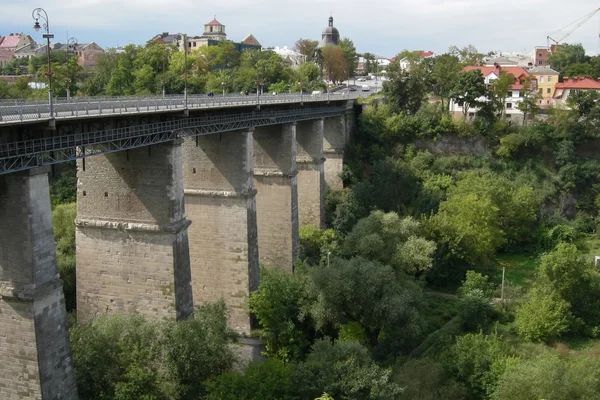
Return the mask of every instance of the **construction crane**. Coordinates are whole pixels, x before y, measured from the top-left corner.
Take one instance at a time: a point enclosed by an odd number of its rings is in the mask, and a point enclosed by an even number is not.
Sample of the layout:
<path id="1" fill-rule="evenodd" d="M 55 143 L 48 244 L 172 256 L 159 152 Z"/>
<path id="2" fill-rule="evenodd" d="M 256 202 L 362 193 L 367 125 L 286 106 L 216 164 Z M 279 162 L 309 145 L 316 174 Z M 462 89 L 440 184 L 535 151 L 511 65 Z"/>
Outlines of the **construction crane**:
<path id="1" fill-rule="evenodd" d="M 551 46 L 550 42 L 552 41 L 557 46 L 564 40 L 585 23 L 600 11 L 600 8 L 597 9 L 566 26 L 551 34 L 552 35 L 558 34 L 560 32 L 568 28 L 571 28 L 559 38 L 555 39 L 550 36 L 551 35 L 547 36 L 548 48 L 551 52 Z"/>

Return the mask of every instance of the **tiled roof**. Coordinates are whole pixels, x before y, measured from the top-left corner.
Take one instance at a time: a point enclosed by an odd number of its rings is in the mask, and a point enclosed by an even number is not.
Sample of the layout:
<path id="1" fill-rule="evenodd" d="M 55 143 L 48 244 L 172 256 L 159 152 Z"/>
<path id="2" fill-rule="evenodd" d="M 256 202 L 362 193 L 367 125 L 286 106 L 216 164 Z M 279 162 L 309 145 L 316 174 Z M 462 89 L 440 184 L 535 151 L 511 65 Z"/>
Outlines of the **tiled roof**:
<path id="1" fill-rule="evenodd" d="M 524 87 L 520 81 L 520 78 L 524 76 L 528 78 L 529 73 L 522 68 L 517 66 L 511 66 L 505 67 L 497 66 L 465 66 L 462 71 L 467 72 L 473 70 L 480 70 L 480 71 L 484 77 L 489 75 L 489 74 L 493 73 L 499 76 L 500 72 L 505 72 L 511 74 L 515 79 L 515 83 L 511 87 L 511 89 L 516 90 L 523 90 Z"/>
<path id="2" fill-rule="evenodd" d="M 243 39 L 241 43 L 248 45 L 262 46 L 261 45 L 259 41 L 251 34 L 250 34 Z"/>
<path id="3" fill-rule="evenodd" d="M 597 81 L 591 78 L 569 78 L 565 77 L 562 83 L 557 83 L 555 87 L 557 89 L 591 89 L 600 90 L 600 82 Z"/>
<path id="4" fill-rule="evenodd" d="M 206 24 L 206 25 L 213 26 L 217 26 L 222 25 L 221 23 L 216 20 L 216 18 L 213 19 L 213 20 Z"/>
<path id="5" fill-rule="evenodd" d="M 18 35 L 11 35 L 4 37 L 4 39 L 0 44 L 0 48 L 13 48 L 17 46 L 22 36 Z"/>
<path id="6" fill-rule="evenodd" d="M 536 67 L 530 68 L 528 72 L 533 75 L 559 75 L 560 73 L 548 67 L 544 66 L 540 66 Z"/>

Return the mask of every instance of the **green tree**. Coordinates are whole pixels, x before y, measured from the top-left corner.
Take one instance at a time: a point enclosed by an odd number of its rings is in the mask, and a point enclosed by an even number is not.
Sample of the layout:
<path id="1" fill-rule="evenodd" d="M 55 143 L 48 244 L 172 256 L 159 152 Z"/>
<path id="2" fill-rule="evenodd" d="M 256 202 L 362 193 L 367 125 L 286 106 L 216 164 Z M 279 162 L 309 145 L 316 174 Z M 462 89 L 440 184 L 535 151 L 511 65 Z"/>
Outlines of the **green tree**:
<path id="1" fill-rule="evenodd" d="M 410 217 L 401 219 L 395 212 L 386 213 L 379 211 L 374 211 L 368 217 L 361 219 L 345 239 L 342 245 L 342 254 L 346 256 L 361 256 L 367 259 L 381 262 L 409 275 L 418 275 L 430 268 L 435 247 L 435 243 L 427 240 L 420 236 L 421 230 L 419 222 Z"/>
<path id="2" fill-rule="evenodd" d="M 336 82 L 340 82 L 347 78 L 347 70 L 346 72 L 347 62 L 343 50 L 338 46 L 327 46 L 322 48 L 323 66 L 325 76 L 329 81 Z"/>
<path id="3" fill-rule="evenodd" d="M 466 391 L 465 387 L 457 382 L 444 370 L 443 365 L 429 358 L 411 359 L 407 361 L 395 371 L 393 380 L 405 390 L 400 397 L 401 400 L 432 400 L 445 399 L 462 400 L 466 398 Z"/>
<path id="4" fill-rule="evenodd" d="M 295 42 L 295 50 L 305 56 L 305 61 L 307 62 L 314 61 L 315 51 L 318 45 L 318 41 L 309 39 L 300 39 Z"/>
<path id="5" fill-rule="evenodd" d="M 526 302 L 519 307 L 516 311 L 515 324 L 520 335 L 527 340 L 536 341 L 558 338 L 569 331 L 574 321 L 572 313 L 570 311 L 570 304 L 552 291 L 539 288 L 534 288 L 529 292 Z"/>
<path id="6" fill-rule="evenodd" d="M 463 116 L 466 118 L 471 107 L 477 107 L 481 106 L 482 102 L 481 98 L 487 94 L 484 78 L 480 70 L 476 69 L 465 72 L 461 72 L 459 75 L 455 85 L 451 92 L 450 97 L 452 100 L 463 107 Z"/>
<path id="7" fill-rule="evenodd" d="M 345 62 L 344 71 L 345 69 L 346 78 L 348 79 L 354 76 L 358 63 L 358 56 L 354 44 L 352 40 L 348 38 L 341 38 L 338 45 L 342 51 Z"/>
<path id="8" fill-rule="evenodd" d="M 69 313 L 76 308 L 76 287 L 75 264 L 75 229 L 76 207 L 75 203 L 70 204 L 61 204 L 56 206 L 52 213 L 52 217 L 56 254 L 57 267 L 60 277 L 63 282 L 63 288 L 66 308 Z"/>
<path id="9" fill-rule="evenodd" d="M 508 90 L 512 87 L 515 82 L 515 77 L 511 74 L 501 70 L 499 78 L 494 80 L 493 80 L 490 86 L 489 92 L 491 96 L 492 102 L 494 103 L 496 110 L 498 110 L 501 115 L 504 116 L 506 111 L 506 101 Z"/>
<path id="10" fill-rule="evenodd" d="M 449 110 L 449 100 L 459 75 L 460 67 L 460 63 L 457 56 L 448 54 L 444 54 L 434 58 L 433 65 L 432 74 L 433 92 L 440 96 L 442 108 L 445 112 Z"/>
<path id="11" fill-rule="evenodd" d="M 260 334 L 265 343 L 267 355 L 274 358 L 289 361 L 303 359 L 309 350 L 316 336 L 316 323 L 313 319 L 310 311 L 316 301 L 316 295 L 312 289 L 312 282 L 309 274 L 299 269 L 293 275 L 277 269 L 270 269 L 262 268 L 259 289 L 250 295 L 249 304 L 250 311 L 255 315 L 260 327 Z"/>
<path id="12" fill-rule="evenodd" d="M 581 44 L 569 44 L 565 43 L 558 46 L 556 50 L 550 54 L 548 58 L 551 68 L 564 74 L 571 65 L 579 63 L 586 63 L 589 61 L 589 57 L 585 55 L 585 50 Z"/>
<path id="13" fill-rule="evenodd" d="M 313 271 L 313 279 L 321 300 L 320 306 L 324 309 L 320 313 L 337 326 L 355 322 L 362 328 L 367 346 L 373 350 L 377 357 L 386 357 L 391 356 L 409 348 L 422 330 L 422 319 L 419 313 L 422 300 L 421 289 L 408 277 L 396 274 L 391 267 L 359 257 L 350 260 L 332 259 L 328 268 L 318 268 Z"/>

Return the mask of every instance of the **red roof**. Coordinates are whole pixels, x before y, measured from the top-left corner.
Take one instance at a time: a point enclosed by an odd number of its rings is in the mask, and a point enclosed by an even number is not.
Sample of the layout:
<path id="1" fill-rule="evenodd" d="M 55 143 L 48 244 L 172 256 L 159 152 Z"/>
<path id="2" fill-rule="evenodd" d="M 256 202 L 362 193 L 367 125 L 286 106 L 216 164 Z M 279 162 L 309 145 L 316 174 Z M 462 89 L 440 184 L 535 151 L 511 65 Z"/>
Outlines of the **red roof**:
<path id="1" fill-rule="evenodd" d="M 430 51 L 422 51 L 420 55 L 422 58 L 426 58 L 430 57 L 434 55 L 434 52 Z"/>
<path id="2" fill-rule="evenodd" d="M 597 81 L 591 78 L 586 77 L 576 78 L 570 78 L 564 77 L 562 83 L 558 83 L 555 85 L 555 89 L 591 89 L 600 90 L 600 82 Z"/>
<path id="3" fill-rule="evenodd" d="M 515 78 L 515 84 L 511 85 L 511 89 L 516 90 L 523 90 L 524 88 L 521 82 L 524 78 L 529 76 L 530 74 L 521 67 L 511 66 L 467 66 L 462 69 L 462 72 L 467 72 L 473 70 L 480 70 L 480 71 L 484 77 L 489 75 L 489 74 L 493 73 L 498 77 L 502 71 L 510 74 Z"/>
<path id="4" fill-rule="evenodd" d="M 218 26 L 222 25 L 221 23 L 216 20 L 216 18 L 213 19 L 213 20 L 206 24 L 206 25 L 213 26 Z"/>
<path id="5" fill-rule="evenodd" d="M 20 40 L 21 36 L 19 35 L 8 35 L 10 36 L 5 36 L 1 43 L 0 44 L 0 48 L 12 48 L 17 46 Z"/>

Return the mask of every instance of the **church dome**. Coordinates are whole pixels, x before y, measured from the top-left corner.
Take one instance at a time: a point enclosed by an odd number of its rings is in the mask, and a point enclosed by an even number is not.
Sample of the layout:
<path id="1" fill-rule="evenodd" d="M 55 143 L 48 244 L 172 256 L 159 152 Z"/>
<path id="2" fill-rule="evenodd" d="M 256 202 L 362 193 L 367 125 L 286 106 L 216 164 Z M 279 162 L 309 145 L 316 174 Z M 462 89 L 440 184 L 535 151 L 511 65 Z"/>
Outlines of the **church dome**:
<path id="1" fill-rule="evenodd" d="M 333 18 L 331 15 L 329 18 L 329 23 L 327 27 L 322 31 L 322 39 L 318 47 L 334 46 L 338 45 L 340 35 L 338 29 L 333 26 Z"/>

